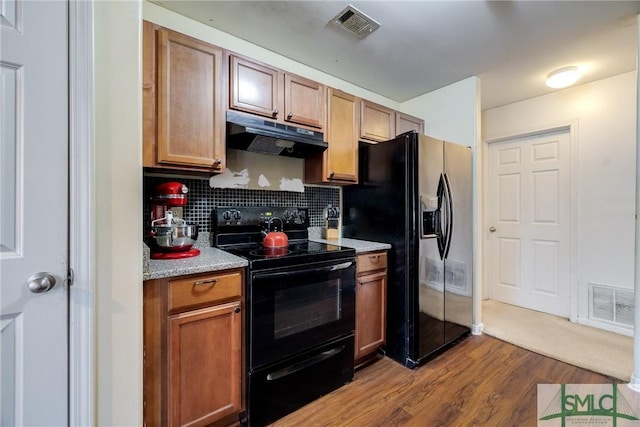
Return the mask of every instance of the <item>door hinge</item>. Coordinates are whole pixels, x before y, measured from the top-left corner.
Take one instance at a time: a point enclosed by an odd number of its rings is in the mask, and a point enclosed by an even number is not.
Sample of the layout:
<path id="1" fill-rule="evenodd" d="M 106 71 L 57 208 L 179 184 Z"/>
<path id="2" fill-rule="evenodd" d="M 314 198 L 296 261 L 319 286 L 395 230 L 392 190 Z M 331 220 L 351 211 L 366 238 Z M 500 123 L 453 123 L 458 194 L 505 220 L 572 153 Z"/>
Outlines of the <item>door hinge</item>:
<path id="1" fill-rule="evenodd" d="M 67 279 L 68 286 L 72 286 L 74 282 L 75 274 L 73 269 L 69 268 L 68 272 Z"/>

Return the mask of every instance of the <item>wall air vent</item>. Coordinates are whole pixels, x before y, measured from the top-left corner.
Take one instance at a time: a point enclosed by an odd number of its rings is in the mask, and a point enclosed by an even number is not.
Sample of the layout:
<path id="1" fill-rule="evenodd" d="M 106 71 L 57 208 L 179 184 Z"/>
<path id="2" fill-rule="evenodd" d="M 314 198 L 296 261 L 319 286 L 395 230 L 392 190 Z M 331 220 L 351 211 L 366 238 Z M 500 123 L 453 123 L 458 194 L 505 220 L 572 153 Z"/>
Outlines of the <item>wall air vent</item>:
<path id="1" fill-rule="evenodd" d="M 380 24 L 351 5 L 349 5 L 334 17 L 330 22 L 360 39 L 362 39 L 374 31 L 379 28 Z"/>
<path id="2" fill-rule="evenodd" d="M 635 310 L 634 299 L 634 291 L 631 289 L 625 289 L 601 285 L 589 284 L 589 295 L 590 303 L 589 318 L 591 319 L 609 322 L 621 327 L 632 328 L 634 324 L 634 314 Z"/>

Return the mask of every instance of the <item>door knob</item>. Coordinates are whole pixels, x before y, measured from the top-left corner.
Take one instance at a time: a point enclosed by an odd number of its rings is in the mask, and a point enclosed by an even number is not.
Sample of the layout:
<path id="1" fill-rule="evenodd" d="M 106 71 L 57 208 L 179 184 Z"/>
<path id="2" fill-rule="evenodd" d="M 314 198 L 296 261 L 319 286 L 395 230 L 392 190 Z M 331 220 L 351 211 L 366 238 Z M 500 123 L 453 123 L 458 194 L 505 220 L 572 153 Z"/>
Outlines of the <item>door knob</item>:
<path id="1" fill-rule="evenodd" d="M 46 292 L 53 288 L 56 283 L 56 279 L 52 274 L 44 272 L 40 272 L 35 274 L 30 277 L 27 283 L 29 290 L 33 293 L 41 293 Z"/>
<path id="2" fill-rule="evenodd" d="M 496 228 L 492 226 L 489 228 L 489 231 L 493 233 L 494 232 L 496 231 Z"/>

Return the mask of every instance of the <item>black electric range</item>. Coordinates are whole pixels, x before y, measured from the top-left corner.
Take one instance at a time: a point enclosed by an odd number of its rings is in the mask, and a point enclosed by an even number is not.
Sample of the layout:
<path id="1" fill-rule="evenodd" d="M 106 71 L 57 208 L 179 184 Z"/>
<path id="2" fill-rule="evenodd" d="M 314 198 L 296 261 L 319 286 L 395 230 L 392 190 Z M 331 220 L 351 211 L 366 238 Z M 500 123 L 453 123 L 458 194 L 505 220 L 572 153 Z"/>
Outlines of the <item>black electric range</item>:
<path id="1" fill-rule="evenodd" d="M 356 259 L 354 249 L 308 240 L 309 214 L 307 208 L 278 207 L 225 207 L 217 207 L 212 213 L 212 245 L 248 260 L 244 297 L 245 301 L 247 404 L 248 423 L 250 427 L 264 426 L 351 381 L 354 375 L 355 283 Z M 272 231 L 285 232 L 288 238 L 288 247 L 280 253 L 263 249 L 262 243 L 264 235 Z"/>
<path id="2" fill-rule="evenodd" d="M 337 259 L 346 257 L 355 256 L 355 250 L 337 245 L 311 241 L 308 240 L 308 229 L 310 224 L 308 208 L 284 207 L 224 207 L 216 207 L 212 213 L 212 245 L 248 260 L 252 270 L 282 267 Z M 262 247 L 262 240 L 267 231 L 283 231 L 288 237 L 289 245 L 286 251 L 281 254 L 267 254 Z"/>

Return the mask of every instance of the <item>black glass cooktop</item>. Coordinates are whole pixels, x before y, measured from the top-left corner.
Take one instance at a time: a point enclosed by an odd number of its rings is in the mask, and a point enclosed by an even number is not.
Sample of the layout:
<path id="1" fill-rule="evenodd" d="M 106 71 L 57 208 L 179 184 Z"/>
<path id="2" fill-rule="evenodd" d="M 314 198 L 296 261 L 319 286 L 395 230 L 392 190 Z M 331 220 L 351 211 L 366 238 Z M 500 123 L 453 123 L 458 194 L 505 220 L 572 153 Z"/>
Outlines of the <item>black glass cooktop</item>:
<path id="1" fill-rule="evenodd" d="M 247 259 L 250 263 L 251 269 L 257 269 L 305 265 L 313 263 L 355 256 L 355 249 L 325 243 L 310 241 L 290 243 L 287 248 L 263 248 L 261 244 L 255 243 L 229 247 L 222 247 L 220 248 L 230 253 Z"/>

